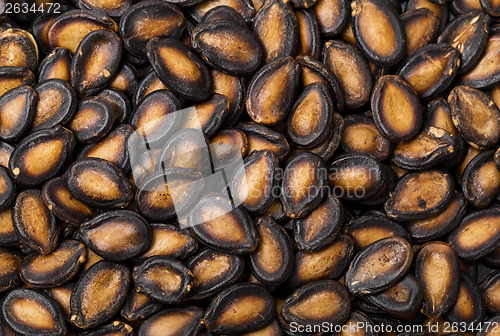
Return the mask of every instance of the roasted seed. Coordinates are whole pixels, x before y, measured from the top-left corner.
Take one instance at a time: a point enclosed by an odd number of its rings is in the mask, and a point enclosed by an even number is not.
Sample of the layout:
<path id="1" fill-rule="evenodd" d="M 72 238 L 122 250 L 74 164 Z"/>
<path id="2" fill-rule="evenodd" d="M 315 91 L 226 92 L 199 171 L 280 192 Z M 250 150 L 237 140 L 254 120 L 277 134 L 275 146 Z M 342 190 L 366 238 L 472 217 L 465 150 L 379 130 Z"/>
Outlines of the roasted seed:
<path id="1" fill-rule="evenodd" d="M 247 254 L 253 251 L 257 248 L 259 235 L 252 220 L 246 211 L 240 207 L 233 208 L 231 202 L 227 197 L 216 194 L 211 194 L 202 198 L 189 212 L 188 221 L 191 231 L 197 239 L 206 245 L 229 253 L 240 254 Z"/>
<path id="2" fill-rule="evenodd" d="M 455 143 L 454 146 L 454 151 L 450 158 L 441 163 L 446 167 L 455 167 L 465 155 L 467 147 L 465 141 L 456 128 L 453 123 L 450 109 L 446 101 L 442 98 L 439 98 L 432 101 L 427 105 L 426 118 L 423 126 L 432 126 L 440 128 L 450 133 L 451 136 Z"/>
<path id="3" fill-rule="evenodd" d="M 71 295 L 70 307 L 71 311 L 70 321 L 77 326 L 84 329 L 91 328 L 100 325 L 108 320 L 117 313 L 125 301 L 131 282 L 131 277 L 129 269 L 126 266 L 102 260 L 92 266 L 82 274 Z"/>
<path id="4" fill-rule="evenodd" d="M 385 290 L 394 285 L 402 279 L 410 267 L 413 256 L 413 251 L 411 246 L 405 239 L 396 236 L 379 240 L 369 245 L 355 256 L 346 273 L 345 282 L 350 292 L 354 295 L 371 294 L 375 294 Z"/>
<path id="5" fill-rule="evenodd" d="M 332 37 L 339 34 L 346 26 L 349 22 L 350 15 L 349 10 L 349 3 L 344 0 L 318 0 L 313 9 L 314 12 L 317 18 L 320 29 L 322 35 L 329 37 Z"/>
<path id="6" fill-rule="evenodd" d="M 296 251 L 294 263 L 294 268 L 288 280 L 292 286 L 299 287 L 307 283 L 312 283 L 318 280 L 333 279 L 337 279 L 343 274 L 350 262 L 354 253 L 353 240 L 344 234 L 339 234 L 334 242 L 318 251 L 312 252 L 306 252 Z"/>
<path id="7" fill-rule="evenodd" d="M 351 310 L 351 305 L 348 292 L 345 286 L 334 280 L 323 280 L 310 283 L 303 286 L 298 289 L 286 299 L 280 314 L 287 323 L 295 323 L 299 325 L 309 325 L 320 324 L 324 322 L 331 323 L 334 325 L 341 324 L 349 317 Z"/>
<path id="8" fill-rule="evenodd" d="M 480 150 L 472 146 L 467 145 L 467 149 L 465 152 L 465 154 L 456 170 L 456 174 L 458 179 L 461 180 L 461 178 L 469 162 L 476 156 L 482 152 L 482 150 Z"/>
<path id="9" fill-rule="evenodd" d="M 99 92 L 97 96 L 102 98 L 109 102 L 112 105 L 114 114 L 114 124 L 116 125 L 124 122 L 128 122 L 130 118 L 131 110 L 130 104 L 128 99 L 125 94 L 118 90 L 111 88 L 107 88 Z"/>
<path id="10" fill-rule="evenodd" d="M 36 109 L 31 126 L 31 131 L 37 131 L 41 129 L 54 127 L 58 124 L 63 125 L 67 124 L 72 118 L 76 109 L 77 103 L 76 94 L 70 85 L 65 80 L 53 78 L 42 82 L 35 87 L 36 94 L 38 95 L 38 102 L 36 105 Z"/>
<path id="11" fill-rule="evenodd" d="M 217 6 L 224 5 L 228 6 L 234 9 L 241 15 L 245 22 L 250 23 L 255 14 L 255 8 L 250 0 L 226 0 L 221 2 L 216 0 L 208 0 L 210 1 L 205 1 L 190 8 L 189 14 L 196 22 L 200 22 L 205 14 L 210 10 Z M 190 1 L 196 2 L 195 0 Z"/>
<path id="12" fill-rule="evenodd" d="M 484 51 L 478 63 L 467 73 L 460 78 L 460 83 L 464 85 L 468 85 L 475 88 L 485 88 L 497 83 L 500 81 L 500 65 L 498 61 L 498 51 L 500 44 L 500 33 L 494 33 L 489 38 Z"/>
<path id="13" fill-rule="evenodd" d="M 324 140 L 329 132 L 328 128 L 332 122 L 334 110 L 333 100 L 326 86 L 320 83 L 313 83 L 305 87 L 301 95 L 299 96 L 288 117 L 287 128 L 288 135 L 295 144 L 302 147 L 308 148 L 316 146 Z"/>
<path id="14" fill-rule="evenodd" d="M 193 31 L 191 36 L 193 47 L 200 52 L 205 61 L 217 69 L 232 75 L 248 75 L 253 73 L 257 70 L 261 63 L 263 58 L 263 47 L 258 37 L 250 30 L 235 23 L 223 20 L 198 24 Z"/>
<path id="15" fill-rule="evenodd" d="M 152 238 L 152 233 L 149 224 L 140 216 L 134 212 L 126 210 L 119 210 L 105 213 L 97 216 L 92 219 L 81 224 L 79 231 L 81 240 L 96 253 L 105 259 L 113 261 L 124 261 L 136 257 L 145 251 L 150 245 Z"/>
<path id="16" fill-rule="evenodd" d="M 38 49 L 36 41 L 30 33 L 22 29 L 14 28 L 4 30 L 0 34 L 0 66 L 19 66 L 28 68 L 34 70 L 38 64 Z"/>
<path id="17" fill-rule="evenodd" d="M 448 206 L 439 214 L 426 219 L 407 222 L 406 228 L 413 238 L 417 241 L 427 241 L 439 238 L 453 230 L 461 221 L 465 215 L 467 203 L 463 195 L 459 192 L 455 192 Z"/>
<path id="18" fill-rule="evenodd" d="M 366 297 L 368 301 L 386 311 L 390 313 L 401 315 L 415 311 L 420 306 L 422 299 L 422 294 L 420 286 L 416 279 L 411 274 L 407 274 L 404 278 L 393 286 L 380 293 L 372 295 L 367 295 Z"/>
<path id="19" fill-rule="evenodd" d="M 500 272 L 496 271 L 486 278 L 486 279 L 481 285 L 481 289 L 482 293 L 478 296 L 482 296 L 484 300 L 484 305 L 487 311 L 492 314 L 498 314 L 500 311 L 500 303 L 498 299 L 498 293 L 500 289 L 500 284 L 499 282 L 500 278 L 499 273 Z"/>
<path id="20" fill-rule="evenodd" d="M 351 3 L 352 27 L 355 39 L 357 45 L 369 61 L 381 66 L 389 66 L 394 64 L 402 59 L 406 51 L 406 35 L 400 18 L 397 12 L 388 2 L 377 0 L 356 0 Z"/>
<path id="21" fill-rule="evenodd" d="M 202 131 L 209 137 L 213 136 L 226 120 L 230 113 L 229 107 L 229 103 L 225 96 L 220 94 L 215 93 L 209 98 L 203 102 L 195 104 L 193 109 L 190 110 L 183 116 L 182 129 L 193 128 L 197 128 L 201 127 Z"/>
<path id="22" fill-rule="evenodd" d="M 65 178 L 60 177 L 51 179 L 45 183 L 42 189 L 42 199 L 49 210 L 57 217 L 70 224 L 77 225 L 94 215 L 94 210 L 88 206 L 73 197 L 67 187 L 67 183 Z"/>
<path id="23" fill-rule="evenodd" d="M 191 299 L 201 299 L 210 297 L 216 294 L 221 290 L 234 284 L 242 277 L 244 269 L 244 260 L 239 256 L 210 249 L 205 249 L 187 261 L 186 265 L 191 271 L 193 275 L 193 285 L 188 298 Z"/>
<path id="24" fill-rule="evenodd" d="M 468 260 L 476 260 L 488 254 L 497 248 L 500 240 L 500 231 L 498 228 L 500 225 L 500 211 L 497 209 L 489 209 L 471 213 L 466 216 L 458 227 L 449 235 L 448 240 L 461 258 Z"/>
<path id="25" fill-rule="evenodd" d="M 94 13 L 87 10 L 70 10 L 58 16 L 51 25 L 48 32 L 48 39 L 50 48 L 62 47 L 67 49 L 74 54 L 83 38 L 93 31 L 101 29 L 108 29 L 114 31 L 119 30 L 117 25 L 110 17 L 98 12 Z"/>
<path id="26" fill-rule="evenodd" d="M 127 147 L 127 142 L 129 138 L 134 131 L 130 125 L 126 124 L 120 124 L 114 128 L 102 139 L 98 143 L 90 144 L 83 148 L 78 157 L 85 158 L 95 157 L 106 160 L 125 172 L 130 170 L 129 153 Z"/>
<path id="27" fill-rule="evenodd" d="M 155 37 L 149 41 L 146 48 L 149 59 L 155 71 L 160 79 L 168 88 L 184 97 L 194 100 L 204 100 L 209 97 L 213 90 L 213 79 L 208 69 L 200 58 L 192 51 L 179 41 L 169 38 L 163 38 Z"/>
<path id="28" fill-rule="evenodd" d="M 76 161 L 68 170 L 67 177 L 68 188 L 70 192 L 74 197 L 83 202 L 92 206 L 124 208 L 133 197 L 132 185 L 119 168 L 105 160 L 96 158 L 87 158 Z"/>
<path id="29" fill-rule="evenodd" d="M 407 42 L 406 51 L 407 56 L 411 55 L 419 49 L 427 45 L 435 42 L 439 33 L 440 23 L 439 19 L 430 9 L 424 8 L 405 11 L 400 17 L 405 30 Z"/>
<path id="30" fill-rule="evenodd" d="M 345 96 L 345 104 L 347 108 L 354 108 L 359 107 L 365 104 L 370 100 L 370 96 L 373 85 L 373 78 L 367 61 L 356 47 L 342 41 L 336 40 L 332 40 L 325 43 L 322 53 L 322 60 L 328 69 L 332 71 L 339 80 Z M 349 67 L 344 66 L 349 63 Z"/>
<path id="31" fill-rule="evenodd" d="M 209 144 L 208 139 L 199 129 L 191 128 L 181 129 L 181 130 L 174 134 L 167 140 L 158 156 L 156 164 L 156 171 L 166 171 L 169 169 L 185 169 L 200 173 L 204 176 L 208 175 L 212 172 L 210 156 L 208 148 Z"/>
<path id="32" fill-rule="evenodd" d="M 109 85 L 112 88 L 120 91 L 124 93 L 128 97 L 132 97 L 135 91 L 138 84 L 139 79 L 139 75 L 137 70 L 131 65 L 123 61 L 120 68 L 115 75 L 111 81 Z"/>
<path id="33" fill-rule="evenodd" d="M 3 319 L 12 330 L 17 333 L 29 336 L 61 336 L 65 335 L 67 330 L 66 323 L 58 305 L 45 295 L 32 289 L 23 288 L 21 289 L 16 289 L 7 294 L 2 305 L 2 315 Z"/>
<path id="34" fill-rule="evenodd" d="M 263 287 L 259 285 L 247 283 L 243 283 L 224 290 L 215 297 L 207 309 L 204 316 L 205 325 L 209 331 L 219 333 L 240 334 L 244 332 L 249 332 L 257 330 L 266 325 L 273 318 L 275 311 L 275 304 L 273 299 L 269 292 Z"/>
<path id="35" fill-rule="evenodd" d="M 167 88 L 158 77 L 155 71 L 151 70 L 147 75 L 145 75 L 143 79 L 138 83 L 133 95 L 133 106 L 137 106 L 148 94 L 157 90 L 166 90 Z M 173 97 L 176 95 L 172 93 Z"/>
<path id="36" fill-rule="evenodd" d="M 12 218 L 15 230 L 25 245 L 30 249 L 39 253 L 46 254 L 50 253 L 56 249 L 59 242 L 60 234 L 60 228 L 54 216 L 44 204 L 40 191 L 33 189 L 29 189 L 21 192 L 17 195 L 13 208 Z"/>
<path id="37" fill-rule="evenodd" d="M 14 227 L 12 217 L 12 207 L 7 207 L 6 209 L 0 212 L 0 246 L 15 246 L 20 244 L 20 239 Z"/>
<path id="38" fill-rule="evenodd" d="M 465 197 L 469 203 L 478 208 L 484 208 L 488 206 L 496 199 L 500 192 L 500 170 L 497 166 L 494 160 L 494 150 L 488 150 L 479 154 L 470 161 L 462 175 L 462 189 Z"/>
<path id="39" fill-rule="evenodd" d="M 244 82 L 244 78 L 240 77 L 232 76 L 214 69 L 212 73 L 214 84 L 214 92 L 225 96 L 229 105 L 229 112 L 225 119 L 225 124 L 232 126 L 236 124 L 238 119 L 242 114 L 245 101 L 246 86 Z"/>
<path id="40" fill-rule="evenodd" d="M 355 250 L 360 250 L 377 241 L 385 238 L 394 237 L 400 237 L 410 241 L 410 236 L 407 231 L 403 227 L 384 216 L 378 215 L 364 215 L 348 223 L 344 229 L 345 233 L 353 238 Z"/>
<path id="41" fill-rule="evenodd" d="M 33 287 L 40 288 L 59 286 L 68 281 L 79 272 L 80 268 L 86 260 L 86 253 L 85 246 L 80 242 L 72 240 L 67 240 L 62 242 L 54 251 L 46 255 L 32 254 L 24 258 L 20 268 L 20 275 L 23 281 Z"/>
<path id="42" fill-rule="evenodd" d="M 289 154 L 290 147 L 284 135 L 278 132 L 276 132 L 262 125 L 251 122 L 249 123 L 240 123 L 237 127 L 245 133 L 248 143 L 248 153 L 252 153 L 254 151 L 258 151 L 268 149 L 275 153 L 276 157 L 281 161 Z"/>
<path id="43" fill-rule="evenodd" d="M 299 38 L 297 50 L 297 55 L 308 56 L 315 60 L 319 58 L 321 45 L 320 40 L 321 39 L 320 32 L 320 28 L 317 16 L 312 9 L 300 9 L 295 11 L 295 15 L 297 19 L 298 28 L 299 32 Z M 318 7 L 316 5 L 314 8 Z"/>
<path id="44" fill-rule="evenodd" d="M 299 32 L 296 18 L 294 14 L 292 6 L 289 2 L 281 0 L 272 0 L 264 3 L 260 8 L 253 19 L 252 30 L 256 33 L 263 45 L 264 49 L 264 60 L 267 63 L 282 57 L 295 55 L 297 49 Z"/>
<path id="45" fill-rule="evenodd" d="M 39 47 L 42 52 L 46 52 L 50 51 L 49 43 L 48 38 L 48 31 L 51 25 L 58 16 L 56 13 L 49 13 L 48 11 L 36 16 L 32 24 L 32 30 L 31 32 L 35 40 L 38 44 L 38 49 Z"/>
<path id="46" fill-rule="evenodd" d="M 60 79 L 64 81 L 69 82 L 70 78 L 71 66 L 72 54 L 68 49 L 64 48 L 54 48 L 41 62 L 38 71 L 38 81 L 41 82 L 50 79 Z"/>
<path id="47" fill-rule="evenodd" d="M 163 172 L 159 172 L 148 177 L 138 186 L 138 190 L 135 195 L 135 203 L 140 213 L 145 217 L 154 221 L 164 221 L 173 218 L 177 213 L 181 214 L 190 209 L 196 199 L 192 196 L 202 192 L 204 186 L 202 182 L 198 182 L 203 175 L 190 169 L 174 168 L 168 168 Z M 174 206 L 174 198 L 177 200 Z"/>
<path id="48" fill-rule="evenodd" d="M 34 84 L 35 80 L 33 73 L 28 69 L 24 67 L 4 66 L 6 67 L 0 67 L 0 96 L 9 90 L 10 90 L 22 85 L 30 85 Z"/>
<path id="49" fill-rule="evenodd" d="M 96 12 L 101 12 L 112 17 L 119 17 L 134 3 L 130 0 L 118 0 L 107 2 L 103 2 L 88 0 L 78 0 L 77 5 L 81 8 L 90 10 Z"/>
<path id="50" fill-rule="evenodd" d="M 220 5 L 213 8 L 206 12 L 201 21 L 204 23 L 216 21 L 230 21 L 242 27 L 246 27 L 246 22 L 238 12 L 233 8 L 229 6 L 225 5 Z"/>
<path id="51" fill-rule="evenodd" d="M 335 239 L 339 233 L 344 220 L 344 211 L 341 203 L 334 195 L 329 195 L 311 212 L 307 216 L 303 218 L 293 220 L 293 224 L 294 238 L 299 248 L 303 251 L 311 252 L 318 251 L 331 244 Z"/>
<path id="52" fill-rule="evenodd" d="M 161 311 L 145 320 L 140 327 L 138 334 L 140 336 L 158 336 L 166 332 L 172 335 L 199 335 L 198 332 L 202 329 L 203 310 L 197 307 L 184 307 L 182 308 L 172 308 Z"/>
<path id="53" fill-rule="evenodd" d="M 11 142 L 19 139 L 27 130 L 30 126 L 34 116 L 38 100 L 38 97 L 34 89 L 27 85 L 22 85 L 3 94 L 0 99 L 0 120 L 1 124 L 0 135 L 0 139 L 4 141 Z"/>
<path id="54" fill-rule="evenodd" d="M 450 133 L 441 128 L 432 126 L 423 128 L 421 132 L 413 139 L 396 145 L 394 149 L 392 160 L 397 166 L 409 170 L 419 170 L 432 168 L 439 163 L 447 160 L 452 157 L 455 152 L 455 147 L 456 141 Z"/>
<path id="55" fill-rule="evenodd" d="M 155 256 L 147 259 L 135 267 L 133 273 L 133 278 L 138 291 L 157 301 L 164 303 L 174 303 L 179 301 L 188 295 L 193 285 L 193 275 L 189 269 L 180 262 L 172 258 L 159 256 Z"/>
<path id="56" fill-rule="evenodd" d="M 461 274 L 461 282 L 457 300 L 447 313 L 447 316 L 452 323 L 465 323 L 471 325 L 475 325 L 483 320 L 485 307 L 481 291 L 475 280 L 465 274 Z"/>
<path id="57" fill-rule="evenodd" d="M 148 247 L 139 257 L 141 259 L 145 259 L 154 256 L 166 256 L 174 258 L 183 259 L 195 252 L 197 247 L 197 242 L 189 235 L 187 231 L 181 229 L 177 226 L 173 224 L 154 223 L 151 224 L 152 238 L 151 242 Z"/>
<path id="58" fill-rule="evenodd" d="M 100 29 L 90 33 L 83 38 L 78 47 L 72 60 L 70 82 L 78 94 L 82 96 L 91 95 L 101 91 L 111 80 L 117 71 L 119 67 L 121 59 L 122 46 L 120 37 L 112 31 L 105 29 Z"/>
<path id="59" fill-rule="evenodd" d="M 481 4 L 479 0 L 453 0 L 449 2 L 451 7 L 452 11 L 458 15 L 460 15 L 468 13 L 472 11 L 482 11 L 482 9 Z"/>
<path id="60" fill-rule="evenodd" d="M 344 118 L 345 126 L 344 132 L 342 134 L 341 146 L 344 152 L 349 153 L 353 153 L 366 154 L 371 156 L 378 160 L 382 161 L 391 156 L 394 145 L 382 135 L 376 127 L 373 119 L 365 116 L 357 115 L 350 115 Z"/>
<path id="61" fill-rule="evenodd" d="M 128 296 L 120 312 L 123 317 L 132 322 L 146 318 L 157 312 L 161 309 L 162 305 L 161 303 L 152 300 L 144 294 L 138 292 L 135 288 Z"/>
<path id="62" fill-rule="evenodd" d="M 496 145 L 500 142 L 500 111 L 491 98 L 481 91 L 467 86 L 456 86 L 450 93 L 448 97 L 448 103 L 451 109 L 453 122 L 464 138 L 470 145 L 480 149 L 487 149 Z"/>
<path id="63" fill-rule="evenodd" d="M 140 131 L 139 134 L 146 134 L 148 142 L 153 143 L 165 140 L 167 137 L 172 135 L 171 132 L 177 129 L 176 127 L 178 123 L 175 117 L 169 116 L 169 114 L 178 110 L 181 108 L 179 101 L 173 93 L 164 89 L 160 89 L 148 94 L 140 103 L 133 114 L 130 123 L 133 128 Z"/>
<path id="64" fill-rule="evenodd" d="M 413 89 L 405 80 L 398 76 L 391 75 L 387 75 L 379 78 L 374 87 L 371 99 L 371 106 L 374 122 L 378 129 L 385 137 L 394 142 L 408 141 L 415 137 L 418 133 L 423 122 L 422 109 L 420 102 L 416 93 Z"/>
<path id="65" fill-rule="evenodd" d="M 300 73 L 300 66 L 292 57 L 284 57 L 267 64 L 258 71 L 252 79 L 248 87 L 246 102 L 247 113 L 255 122 L 264 125 L 273 125 L 284 119 L 292 107 L 298 86 L 298 80 Z"/>
<path id="66" fill-rule="evenodd" d="M 291 218 L 300 218 L 305 216 L 313 210 L 320 202 L 323 195 L 323 189 L 325 185 L 327 175 L 324 162 L 319 156 L 308 152 L 300 152 L 292 157 L 286 162 L 281 189 L 281 201 L 283 205 L 283 209 L 287 216 Z"/>
<path id="67" fill-rule="evenodd" d="M 23 260 L 21 254 L 9 249 L 5 248 L 0 248 L 0 263 L 1 267 L 0 278 L 0 292 L 4 292 L 8 290 L 16 287 L 22 283 L 19 273 L 20 267 Z"/>
<path id="68" fill-rule="evenodd" d="M 438 170 L 426 170 L 426 171 L 410 173 L 403 175 L 399 180 L 394 190 L 390 193 L 389 197 L 384 206 L 386 212 L 389 217 L 396 220 L 415 220 L 429 218 L 443 211 L 449 203 L 453 194 L 454 188 L 453 179 L 448 173 Z"/>
<path id="69" fill-rule="evenodd" d="M 445 90 L 446 90 L 456 76 L 458 72 L 460 64 L 460 54 L 458 50 L 447 44 L 431 44 L 418 50 L 410 57 L 406 61 L 398 73 L 402 77 L 406 80 L 422 99 L 432 99 L 436 97 Z"/>
<path id="70" fill-rule="evenodd" d="M 260 236 L 260 240 L 255 251 L 249 256 L 250 268 L 251 272 L 256 278 L 260 282 L 265 285 L 276 285 L 284 282 L 291 274 L 293 266 L 293 248 L 289 237 L 285 230 L 270 218 L 262 218 L 256 221 L 256 228 Z"/>
<path id="71" fill-rule="evenodd" d="M 442 242 L 429 242 L 422 246 L 416 258 L 415 271 L 415 275 L 422 289 L 423 296 L 422 311 L 426 316 L 436 317 L 448 311 L 457 299 L 460 287 L 460 279 L 458 259 L 454 249 L 447 244 Z"/>
<path id="72" fill-rule="evenodd" d="M 488 37 L 488 28 L 490 21 L 489 16 L 483 13 L 474 11 L 457 17 L 447 25 L 446 29 L 441 34 L 436 41 L 439 43 L 447 43 L 458 50 L 461 56 L 460 73 L 465 73 L 472 69 L 478 62 L 486 46 Z"/>
<path id="73" fill-rule="evenodd" d="M 244 158 L 247 156 L 249 144 L 248 143 L 248 139 L 244 132 L 235 128 L 224 128 L 215 134 L 210 140 L 210 147 L 213 163 L 215 169 L 221 169 L 226 167 L 235 162 L 236 158 Z"/>
<path id="74" fill-rule="evenodd" d="M 273 191 L 278 182 L 277 177 L 279 164 L 275 154 L 269 150 L 253 151 L 244 161 L 244 165 L 236 171 L 229 185 L 232 193 L 233 201 L 237 204 L 241 204 L 248 211 L 254 213 L 262 213 L 269 207 L 274 199 L 273 195 Z"/>
<path id="75" fill-rule="evenodd" d="M 380 162 L 370 156 L 363 154 L 346 154 L 336 158 L 330 165 L 329 170 L 329 183 L 335 195 L 341 198 L 355 201 L 369 199 L 382 190 L 387 181 L 385 170 Z"/>
<path id="76" fill-rule="evenodd" d="M 146 45 L 148 41 L 154 37 L 166 37 L 179 38 L 185 26 L 185 20 L 183 15 L 174 4 L 158 1 L 149 1 L 136 4 L 130 7 L 121 17 L 119 29 L 126 49 L 135 56 L 142 57 L 146 57 Z"/>
<path id="77" fill-rule="evenodd" d="M 9 167 L 14 176 L 16 182 L 26 185 L 34 185 L 42 183 L 57 174 L 67 162 L 72 153 L 75 143 L 74 135 L 68 130 L 60 126 L 55 127 L 38 131 L 24 138 L 18 145 L 11 155 L 9 163 Z"/>

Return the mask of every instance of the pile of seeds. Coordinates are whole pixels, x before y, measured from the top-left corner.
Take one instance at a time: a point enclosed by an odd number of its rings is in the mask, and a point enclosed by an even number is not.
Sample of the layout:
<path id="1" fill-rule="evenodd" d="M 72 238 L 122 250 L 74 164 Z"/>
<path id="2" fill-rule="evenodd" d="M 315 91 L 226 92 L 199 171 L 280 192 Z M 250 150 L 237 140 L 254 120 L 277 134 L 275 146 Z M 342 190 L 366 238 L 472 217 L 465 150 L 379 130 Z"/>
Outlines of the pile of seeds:
<path id="1" fill-rule="evenodd" d="M 500 98 L 500 20 L 500 2 L 496 0 L 238 0 L 62 0 L 54 4 L 44 0 L 0 1 L 0 114 L 0 334 L 39 336 L 84 335 L 196 336 L 225 335 L 500 335 Z M 145 150 L 128 151 L 133 136 L 145 142 Z M 210 176 L 223 176 L 222 185 L 210 181 Z"/>

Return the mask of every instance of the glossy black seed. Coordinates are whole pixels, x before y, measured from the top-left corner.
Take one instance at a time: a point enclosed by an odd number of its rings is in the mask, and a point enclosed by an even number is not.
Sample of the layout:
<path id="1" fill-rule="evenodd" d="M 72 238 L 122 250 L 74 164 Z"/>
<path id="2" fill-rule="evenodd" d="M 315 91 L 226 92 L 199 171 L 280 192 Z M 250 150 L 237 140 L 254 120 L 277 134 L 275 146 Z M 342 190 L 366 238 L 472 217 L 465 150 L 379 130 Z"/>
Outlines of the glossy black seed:
<path id="1" fill-rule="evenodd" d="M 68 169 L 67 178 L 68 188 L 72 195 L 81 201 L 92 206 L 124 208 L 133 197 L 133 192 L 131 183 L 124 175 L 121 170 L 112 164 L 105 160 L 96 158 L 86 158 L 76 162 Z"/>
<path id="2" fill-rule="evenodd" d="M 134 212 L 125 210 L 119 211 L 112 211 L 96 216 L 92 220 L 82 223 L 79 229 L 80 237 L 84 243 L 99 255 L 108 260 L 115 261 L 124 261 L 136 257 L 145 251 L 150 245 L 152 238 L 152 233 L 149 224 L 140 216 Z"/>
<path id="3" fill-rule="evenodd" d="M 0 99 L 0 121 L 1 119 L 0 139 L 7 142 L 12 142 L 17 140 L 24 135 L 31 125 L 35 115 L 36 108 L 38 101 L 38 96 L 34 89 L 27 85 L 21 85 L 3 94 Z"/>
<path id="4" fill-rule="evenodd" d="M 232 75 L 248 75 L 254 73 L 261 64 L 264 54 L 263 46 L 257 36 L 250 30 L 235 23 L 220 20 L 219 21 L 203 23 L 196 26 L 191 35 L 193 47 L 200 52 L 205 61 L 206 61 L 217 69 Z"/>
<path id="5" fill-rule="evenodd" d="M 76 95 L 72 87 L 64 80 L 57 78 L 52 78 L 41 82 L 34 88 L 38 96 L 38 102 L 36 107 L 36 111 L 31 124 L 31 131 L 36 131 L 45 128 L 50 128 L 58 125 L 66 125 L 72 118 L 76 109 L 77 103 Z"/>
<path id="6" fill-rule="evenodd" d="M 190 270 L 180 262 L 172 258 L 159 256 L 155 256 L 147 259 L 135 267 L 133 273 L 134 283 L 138 286 L 138 291 L 157 301 L 164 303 L 174 303 L 179 301 L 188 295 L 193 285 L 193 276 Z"/>
<path id="7" fill-rule="evenodd" d="M 263 287 L 259 285 L 247 283 L 245 283 L 233 286 L 219 293 L 211 302 L 205 313 L 205 325 L 211 332 L 237 334 L 254 331 L 266 325 L 273 318 L 275 311 L 275 303 L 270 293 Z"/>
<path id="8" fill-rule="evenodd" d="M 71 300 L 70 304 L 71 314 L 70 321 L 77 326 L 84 329 L 95 327 L 109 320 L 112 316 L 116 314 L 125 301 L 131 282 L 131 275 L 129 270 L 126 266 L 102 260 L 92 266 L 82 274 L 71 295 Z"/>
<path id="9" fill-rule="evenodd" d="M 75 139 L 73 133 L 67 129 L 60 126 L 40 130 L 22 139 L 10 156 L 9 167 L 14 177 L 15 181 L 21 184 L 30 186 L 40 184 L 59 173 L 67 163 L 71 156 L 75 145 Z"/>
<path id="10" fill-rule="evenodd" d="M 148 58 L 158 76 L 166 87 L 186 98 L 199 101 L 204 100 L 209 97 L 213 90 L 213 79 L 208 69 L 197 55 L 180 42 L 170 38 L 163 38 L 155 37 L 148 42 L 147 47 Z"/>
<path id="11" fill-rule="evenodd" d="M 31 289 L 23 288 L 14 290 L 7 294 L 2 305 L 2 315 L 3 319 L 12 330 L 20 334 L 32 336 L 61 336 L 65 335 L 67 330 L 66 323 L 58 305 L 46 295 Z"/>

